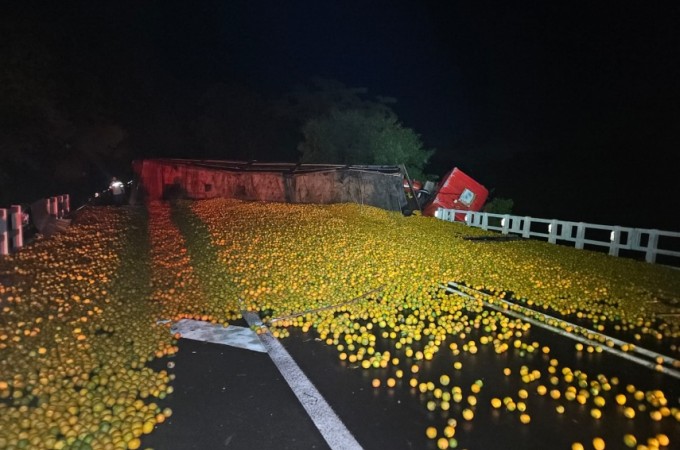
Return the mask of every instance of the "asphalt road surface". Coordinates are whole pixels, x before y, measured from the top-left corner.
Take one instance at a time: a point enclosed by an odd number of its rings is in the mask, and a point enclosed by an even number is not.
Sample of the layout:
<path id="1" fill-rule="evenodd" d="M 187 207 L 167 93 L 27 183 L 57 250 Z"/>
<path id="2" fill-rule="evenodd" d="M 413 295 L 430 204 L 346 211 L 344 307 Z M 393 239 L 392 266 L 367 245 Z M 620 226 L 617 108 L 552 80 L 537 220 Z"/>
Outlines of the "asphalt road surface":
<path id="1" fill-rule="evenodd" d="M 173 408 L 174 414 L 153 433 L 143 438 L 143 446 L 159 450 L 206 449 L 325 449 L 329 446 L 267 353 L 182 338 L 179 342 L 180 351 L 175 357 L 155 362 L 159 368 L 174 362 L 171 372 L 175 373 L 174 392 L 161 404 Z M 460 417 L 461 405 L 454 404 L 449 412 L 426 410 L 424 395 L 408 385 L 408 375 L 398 381 L 395 388 L 371 388 L 371 378 L 385 378 L 394 368 L 364 370 L 356 365 L 338 359 L 336 349 L 318 340 L 312 332 L 304 333 L 296 329 L 281 343 L 361 446 L 366 449 L 434 449 L 436 444 L 425 436 L 425 429 L 432 424 L 442 429 L 450 415 Z M 680 427 L 677 422 L 651 423 L 647 429 L 633 428 L 633 422 L 606 421 L 608 404 L 602 421 L 589 418 L 589 407 L 565 401 L 566 413 L 555 414 L 555 402 L 547 396 L 531 395 L 526 402 L 533 421 L 528 425 L 520 424 L 516 416 L 484 406 L 478 409 L 473 422 L 458 421 L 456 436 L 461 448 L 478 449 L 568 449 L 574 441 L 589 443 L 594 435 L 607 439 L 607 448 L 622 448 L 621 435 L 631 432 L 640 437 L 664 432 L 676 443 L 680 441 Z M 498 377 L 505 366 L 517 371 L 524 364 L 547 362 L 548 356 L 541 354 L 521 355 L 513 351 L 498 355 L 488 346 L 482 346 L 476 355 L 461 353 L 458 358 L 466 370 L 454 370 L 444 350 L 448 344 L 444 344 L 436 358 L 423 364 L 419 378 L 432 380 L 447 372 L 451 377 L 452 385 L 467 386 L 480 379 L 485 383 L 479 402 L 488 406 L 490 397 L 527 387 L 515 379 Z M 664 389 L 671 406 L 677 406 L 680 393 L 680 383 L 669 377 L 629 363 L 609 354 L 576 354 L 573 342 L 542 329 L 532 328 L 527 339 L 535 339 L 552 348 L 550 358 L 558 357 L 561 365 L 587 370 L 591 375 L 621 376 L 643 390 Z"/>

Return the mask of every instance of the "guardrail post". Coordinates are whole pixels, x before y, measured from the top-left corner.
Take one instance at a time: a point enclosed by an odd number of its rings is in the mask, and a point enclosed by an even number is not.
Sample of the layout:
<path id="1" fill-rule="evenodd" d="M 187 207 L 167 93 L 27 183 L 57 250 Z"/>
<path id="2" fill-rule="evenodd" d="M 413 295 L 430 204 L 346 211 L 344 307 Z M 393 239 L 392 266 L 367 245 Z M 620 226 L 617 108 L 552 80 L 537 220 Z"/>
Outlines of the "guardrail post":
<path id="1" fill-rule="evenodd" d="M 519 231 L 520 231 L 520 227 L 521 223 L 520 222 L 520 218 L 516 216 L 509 216 L 511 217 L 510 222 L 510 232 L 515 233 Z"/>
<path id="2" fill-rule="evenodd" d="M 554 244 L 556 243 L 557 234 L 558 222 L 556 219 L 552 219 L 549 225 L 549 233 L 548 242 Z"/>
<path id="3" fill-rule="evenodd" d="M 439 213 L 439 218 L 442 220 L 451 222 L 455 222 L 455 214 L 454 216 L 452 210 L 444 208 L 440 208 L 436 211 Z"/>
<path id="4" fill-rule="evenodd" d="M 658 240 L 659 236 L 658 230 L 654 229 L 649 230 L 649 236 L 648 243 L 646 249 L 646 253 L 645 258 L 646 262 L 650 263 L 654 263 L 656 259 L 656 252 L 658 244 Z"/>
<path id="5" fill-rule="evenodd" d="M 577 230 L 575 244 L 575 248 L 579 249 L 583 249 L 584 247 L 585 233 L 585 225 L 582 221 L 577 224 Z"/>
<path id="6" fill-rule="evenodd" d="M 0 208 L 0 255 L 9 255 L 9 234 L 8 211 L 4 208 Z"/>
<path id="7" fill-rule="evenodd" d="M 58 205 L 57 198 L 55 197 L 51 197 L 48 202 L 49 214 L 54 217 L 58 217 Z"/>
<path id="8" fill-rule="evenodd" d="M 23 230 L 22 211 L 20 205 L 12 205 L 10 209 L 11 213 L 12 231 L 12 245 L 13 249 L 20 249 L 23 245 Z"/>
<path id="9" fill-rule="evenodd" d="M 465 216 L 465 221 L 468 226 L 472 226 L 473 216 L 471 212 L 467 212 Z"/>
<path id="10" fill-rule="evenodd" d="M 502 234 L 508 234 L 509 230 L 510 220 L 510 215 L 506 214 L 504 216 L 503 214 L 502 225 Z"/>
<path id="11" fill-rule="evenodd" d="M 640 250 L 641 232 L 641 230 L 637 228 L 633 228 L 630 233 L 629 236 L 628 240 L 632 250 Z"/>
<path id="12" fill-rule="evenodd" d="M 488 215 L 487 213 L 483 213 L 482 216 L 482 223 L 481 228 L 484 230 L 488 230 Z"/>
<path id="13" fill-rule="evenodd" d="M 62 194 L 64 195 L 60 195 L 57 197 L 58 205 L 58 218 L 64 218 L 67 214 L 69 211 L 70 203 L 68 194 Z"/>
<path id="14" fill-rule="evenodd" d="M 572 231 L 573 225 L 569 223 L 563 223 L 560 231 L 559 238 L 568 240 L 572 238 Z"/>
<path id="15" fill-rule="evenodd" d="M 531 221 L 531 217 L 525 215 L 522 230 L 522 236 L 525 238 L 530 238 Z"/>
<path id="16" fill-rule="evenodd" d="M 610 235 L 610 239 L 609 254 L 611 256 L 618 256 L 619 252 L 619 246 L 621 234 L 621 227 L 616 225 Z"/>
<path id="17" fill-rule="evenodd" d="M 64 195 L 60 195 L 56 197 L 57 201 L 57 218 L 63 218 L 64 216 Z"/>
<path id="18" fill-rule="evenodd" d="M 64 213 L 67 214 L 70 212 L 70 195 L 68 194 L 64 194 Z"/>

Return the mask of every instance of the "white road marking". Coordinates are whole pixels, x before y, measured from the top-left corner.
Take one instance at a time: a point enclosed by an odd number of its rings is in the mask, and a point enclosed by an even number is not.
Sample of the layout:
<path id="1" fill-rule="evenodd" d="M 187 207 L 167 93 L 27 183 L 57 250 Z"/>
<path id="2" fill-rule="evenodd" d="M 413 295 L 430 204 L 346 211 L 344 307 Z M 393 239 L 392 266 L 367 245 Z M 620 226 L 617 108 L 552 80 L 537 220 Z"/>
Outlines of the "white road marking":
<path id="1" fill-rule="evenodd" d="M 268 332 L 258 335 L 271 358 L 318 429 L 330 447 L 334 450 L 353 450 L 362 448 L 325 400 L 295 362 L 279 341 Z M 263 326 L 259 316 L 252 312 L 242 311 L 243 316 L 250 326 Z"/>

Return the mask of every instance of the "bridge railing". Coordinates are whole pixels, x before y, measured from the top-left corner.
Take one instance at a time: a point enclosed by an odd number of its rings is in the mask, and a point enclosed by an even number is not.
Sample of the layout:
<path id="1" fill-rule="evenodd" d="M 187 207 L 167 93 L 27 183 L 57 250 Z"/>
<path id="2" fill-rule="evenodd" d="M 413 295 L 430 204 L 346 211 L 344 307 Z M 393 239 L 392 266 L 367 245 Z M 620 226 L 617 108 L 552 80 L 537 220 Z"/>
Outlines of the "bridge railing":
<path id="1" fill-rule="evenodd" d="M 5 208 L 0 208 L 0 255 L 6 255 L 23 247 L 24 243 L 24 229 L 27 219 L 26 213 L 21 205 L 12 205 L 9 209 Z M 60 219 L 65 217 L 70 210 L 70 196 L 66 194 L 44 199 L 45 212 L 48 216 Z"/>
<path id="2" fill-rule="evenodd" d="M 608 248 L 609 254 L 613 256 L 619 256 L 620 250 L 629 250 L 644 253 L 646 262 L 655 263 L 658 255 L 680 258 L 680 252 L 671 248 L 680 248 L 680 232 L 665 231 L 661 230 L 604 225 L 549 219 L 534 218 L 527 216 L 519 216 L 439 208 L 435 214 L 436 218 L 452 222 L 463 222 L 470 226 L 493 231 L 498 231 L 506 235 L 511 233 L 527 238 L 537 238 L 546 239 L 549 243 L 566 242 L 573 243 L 576 249 L 583 249 L 585 245 L 599 246 Z"/>

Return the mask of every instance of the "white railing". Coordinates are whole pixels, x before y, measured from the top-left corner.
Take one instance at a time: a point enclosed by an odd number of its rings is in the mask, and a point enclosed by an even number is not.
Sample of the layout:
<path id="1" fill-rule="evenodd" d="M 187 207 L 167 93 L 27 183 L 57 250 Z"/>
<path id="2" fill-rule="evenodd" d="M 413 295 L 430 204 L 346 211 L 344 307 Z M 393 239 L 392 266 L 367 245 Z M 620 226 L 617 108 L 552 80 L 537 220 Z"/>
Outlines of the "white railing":
<path id="1" fill-rule="evenodd" d="M 15 251 L 23 247 L 24 243 L 23 229 L 25 222 L 24 212 L 21 205 L 13 205 L 8 209 L 4 208 L 0 208 L 0 255 L 8 255 L 11 251 Z M 60 219 L 64 217 L 70 210 L 70 198 L 68 194 L 62 195 L 45 199 L 45 204 L 46 212 L 49 216 Z"/>
<path id="2" fill-rule="evenodd" d="M 655 263 L 658 255 L 662 255 L 680 258 L 680 251 L 672 250 L 665 247 L 675 239 L 675 248 L 680 248 L 680 232 L 665 231 L 654 229 L 647 229 L 593 224 L 580 222 L 563 221 L 554 219 L 541 219 L 524 216 L 518 216 L 438 208 L 434 217 L 451 222 L 464 222 L 468 225 L 486 230 L 499 231 L 503 234 L 515 233 L 525 238 L 542 238 L 551 243 L 564 242 L 572 242 L 577 249 L 583 249 L 586 244 L 595 246 L 608 247 L 610 256 L 618 256 L 620 250 L 631 250 L 645 253 L 645 260 L 650 263 Z M 500 225 L 492 225 L 494 221 L 489 219 L 494 219 Z"/>
<path id="3" fill-rule="evenodd" d="M 20 205 L 12 205 L 10 209 L 0 208 L 0 255 L 9 255 L 10 242 L 13 250 L 23 247 L 23 215 Z"/>

